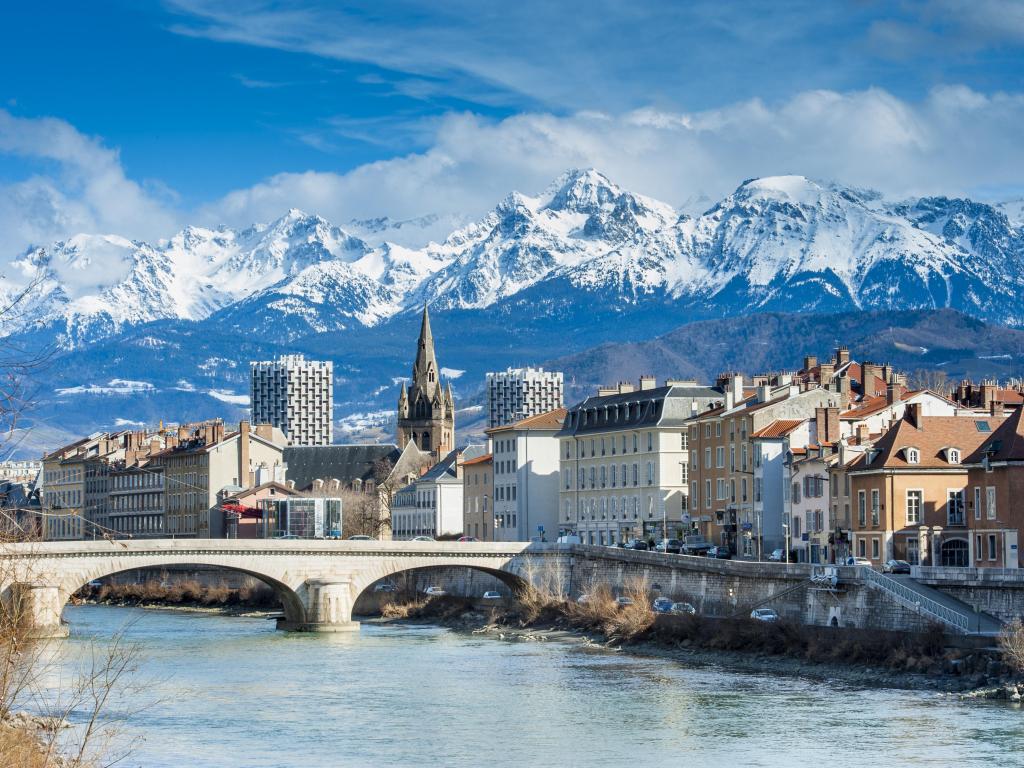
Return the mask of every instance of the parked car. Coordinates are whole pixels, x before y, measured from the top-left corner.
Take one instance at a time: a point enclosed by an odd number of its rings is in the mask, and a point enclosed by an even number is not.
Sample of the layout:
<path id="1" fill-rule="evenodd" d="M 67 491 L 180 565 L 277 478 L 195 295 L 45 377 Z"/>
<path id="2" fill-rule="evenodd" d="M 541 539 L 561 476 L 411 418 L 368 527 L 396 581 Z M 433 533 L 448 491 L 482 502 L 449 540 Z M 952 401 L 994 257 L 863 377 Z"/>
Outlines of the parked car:
<path id="1" fill-rule="evenodd" d="M 412 537 L 411 541 L 420 542 L 432 542 L 436 540 L 432 537 L 424 535 Z"/>
<path id="2" fill-rule="evenodd" d="M 847 561 L 847 565 L 856 566 L 862 566 L 872 568 L 873 565 L 870 559 L 862 557 L 850 557 Z"/>
<path id="3" fill-rule="evenodd" d="M 353 535 L 348 538 L 349 541 L 370 541 L 375 539 L 367 535 L 363 535 Z"/>
<path id="4" fill-rule="evenodd" d="M 97 589 L 103 586 L 102 582 L 98 580 L 95 580 L 88 582 L 87 586 L 94 589 Z"/>
<path id="5" fill-rule="evenodd" d="M 588 594 L 582 594 L 576 599 L 577 604 L 584 605 L 590 603 L 592 597 Z"/>
<path id="6" fill-rule="evenodd" d="M 685 537 L 681 549 L 682 554 L 701 556 L 705 554 L 713 545 L 700 535 L 690 535 Z"/>
<path id="7" fill-rule="evenodd" d="M 884 573 L 897 574 L 911 574 L 911 564 L 907 561 L 895 559 L 890 559 L 883 565 L 882 570 Z"/>
<path id="8" fill-rule="evenodd" d="M 646 541 L 639 539 L 632 539 L 626 542 L 625 547 L 627 549 L 642 551 L 648 550 L 648 545 Z"/>
<path id="9" fill-rule="evenodd" d="M 779 615 L 774 609 L 768 608 L 756 608 L 750 613 L 750 618 L 758 621 L 767 622 L 777 622 L 779 619 Z"/>
<path id="10" fill-rule="evenodd" d="M 623 607 L 633 605 L 634 603 L 633 599 L 627 596 L 618 596 L 615 601 L 618 606 Z"/>
<path id="11" fill-rule="evenodd" d="M 272 538 L 278 540 L 295 540 L 300 538 L 299 536 L 279 531 L 280 532 L 275 532 Z"/>
<path id="12" fill-rule="evenodd" d="M 501 596 L 499 592 L 495 591 L 487 591 L 483 594 L 482 599 L 487 600 L 500 600 Z"/>
<path id="13" fill-rule="evenodd" d="M 718 545 L 710 548 L 706 553 L 706 557 L 716 559 L 732 559 L 732 554 L 727 546 Z"/>
<path id="14" fill-rule="evenodd" d="M 664 597 L 657 597 L 652 604 L 652 609 L 658 613 L 670 613 L 674 603 L 671 599 Z"/>
<path id="15" fill-rule="evenodd" d="M 676 615 L 695 615 L 696 611 L 693 605 L 687 602 L 676 602 L 673 603 L 669 612 Z"/>
<path id="16" fill-rule="evenodd" d="M 443 596 L 447 594 L 445 590 L 439 587 L 435 586 L 430 586 L 426 588 L 424 595 L 435 597 Z"/>
<path id="17" fill-rule="evenodd" d="M 679 554 L 683 543 L 679 539 L 671 538 L 668 539 L 664 539 L 656 544 L 655 551 L 659 552 L 675 554 Z"/>
<path id="18" fill-rule="evenodd" d="M 458 538 L 458 542 L 478 542 L 479 540 L 478 538 L 471 536 L 462 536 Z"/>
<path id="19" fill-rule="evenodd" d="M 785 549 L 779 548 L 774 550 L 768 555 L 767 560 L 773 562 L 786 562 Z"/>
<path id="20" fill-rule="evenodd" d="M 374 588 L 374 592 L 381 593 L 394 593 L 398 591 L 397 587 L 394 583 L 388 582 L 383 582 L 378 584 Z"/>

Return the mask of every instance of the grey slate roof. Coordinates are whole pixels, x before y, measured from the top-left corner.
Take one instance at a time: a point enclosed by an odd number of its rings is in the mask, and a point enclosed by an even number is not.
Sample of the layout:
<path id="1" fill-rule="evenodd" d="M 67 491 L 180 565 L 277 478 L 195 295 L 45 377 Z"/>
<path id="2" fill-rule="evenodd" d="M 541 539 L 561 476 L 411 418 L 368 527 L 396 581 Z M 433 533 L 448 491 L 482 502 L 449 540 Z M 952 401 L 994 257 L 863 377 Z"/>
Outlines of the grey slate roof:
<path id="1" fill-rule="evenodd" d="M 283 459 L 287 465 L 287 479 L 295 481 L 295 489 L 306 490 L 318 479 L 326 481 L 337 479 L 346 488 L 356 479 L 365 481 L 374 479 L 374 466 L 380 459 L 387 459 L 396 464 L 402 452 L 393 444 L 367 444 L 363 445 L 300 446 L 285 447 Z"/>
<path id="2" fill-rule="evenodd" d="M 559 436 L 568 436 L 615 430 L 631 430 L 644 427 L 663 426 L 675 427 L 683 425 L 687 419 L 704 411 L 710 403 L 723 401 L 723 392 L 715 387 L 674 385 L 602 396 L 592 396 L 570 408 Z"/>

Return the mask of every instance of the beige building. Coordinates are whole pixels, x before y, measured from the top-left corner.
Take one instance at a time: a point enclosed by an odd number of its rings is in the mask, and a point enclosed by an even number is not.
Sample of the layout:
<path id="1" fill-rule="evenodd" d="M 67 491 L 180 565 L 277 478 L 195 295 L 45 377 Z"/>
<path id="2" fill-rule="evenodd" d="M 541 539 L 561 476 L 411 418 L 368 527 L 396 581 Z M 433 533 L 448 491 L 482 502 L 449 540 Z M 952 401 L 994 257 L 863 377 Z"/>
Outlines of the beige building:
<path id="1" fill-rule="evenodd" d="M 722 390 L 689 382 L 670 381 L 658 388 L 653 377 L 642 377 L 638 389 L 627 383 L 603 390 L 569 409 L 562 430 L 558 433 L 560 458 L 558 534 L 578 534 L 585 544 L 611 545 L 635 538 L 660 540 L 666 532 L 671 539 L 690 524 L 689 450 L 688 421 L 693 415 L 722 402 Z"/>
<path id="2" fill-rule="evenodd" d="M 476 537 L 483 542 L 493 540 L 494 530 L 493 497 L 493 455 L 489 453 L 464 461 L 462 465 L 464 486 L 463 499 L 464 508 L 463 515 L 463 531 L 465 535 Z"/>
<path id="3" fill-rule="evenodd" d="M 225 435 L 223 422 L 216 421 L 201 425 L 191 430 L 182 427 L 177 437 L 177 445 L 151 456 L 150 464 L 163 473 L 165 501 L 165 534 L 174 537 L 222 538 L 225 534 L 222 515 L 217 513 L 218 495 L 223 491 L 240 491 L 257 485 L 257 473 L 261 471 L 275 477 L 283 466 L 283 450 L 287 440 L 279 428 L 259 424 L 253 430 L 247 421 L 240 422 L 238 431 Z"/>

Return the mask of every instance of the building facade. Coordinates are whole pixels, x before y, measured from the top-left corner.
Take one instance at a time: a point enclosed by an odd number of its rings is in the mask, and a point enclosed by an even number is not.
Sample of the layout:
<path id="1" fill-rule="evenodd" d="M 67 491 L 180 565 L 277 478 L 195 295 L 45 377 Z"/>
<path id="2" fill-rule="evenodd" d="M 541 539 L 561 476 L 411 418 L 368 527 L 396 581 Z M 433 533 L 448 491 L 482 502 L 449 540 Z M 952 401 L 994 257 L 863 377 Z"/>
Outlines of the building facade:
<path id="1" fill-rule="evenodd" d="M 254 432 L 247 421 L 240 422 L 238 431 L 225 435 L 223 422 L 209 422 L 191 430 L 183 427 L 174 446 L 152 455 L 150 465 L 161 470 L 164 478 L 166 535 L 176 537 L 222 538 L 225 532 L 223 515 L 218 511 L 219 496 L 224 490 L 239 491 L 257 485 L 257 473 L 260 469 L 273 477 L 283 470 L 283 452 L 286 440 L 281 430 L 270 425 L 257 425 Z"/>
<path id="2" fill-rule="evenodd" d="M 392 535 L 395 540 L 408 540 L 418 536 L 428 536 L 434 538 L 462 533 L 463 521 L 463 484 L 459 451 L 451 451 L 420 478 L 400 489 L 394 495 L 391 508 Z"/>
<path id="3" fill-rule="evenodd" d="M 495 523 L 492 504 L 493 488 L 493 457 L 490 452 L 467 460 L 463 464 L 463 532 L 482 541 L 493 541 Z"/>
<path id="4" fill-rule="evenodd" d="M 879 565 L 890 559 L 903 559 L 914 565 L 966 567 L 975 560 L 975 539 L 969 530 L 968 501 L 977 509 L 977 503 L 969 493 L 968 468 L 963 461 L 987 442 L 1004 421 L 1003 415 L 923 416 L 921 404 L 911 404 L 902 418 L 852 463 L 849 470 L 853 503 L 852 526 L 854 553 Z M 987 499 L 987 487 L 979 485 L 979 497 Z"/>
<path id="5" fill-rule="evenodd" d="M 584 543 L 609 545 L 633 538 L 661 538 L 666 532 L 671 538 L 689 525 L 689 421 L 696 413 L 722 402 L 722 390 L 689 382 L 669 382 L 658 388 L 653 378 L 642 377 L 638 389 L 627 383 L 603 390 L 569 409 L 562 430 L 558 433 L 560 466 L 558 534 L 578 534 Z"/>
<path id="6" fill-rule="evenodd" d="M 307 360 L 301 355 L 286 355 L 273 361 L 251 362 L 250 402 L 252 423 L 269 424 L 280 429 L 292 445 L 305 446 L 330 445 L 333 441 L 333 362 Z"/>
<path id="7" fill-rule="evenodd" d="M 509 368 L 503 372 L 490 372 L 486 374 L 488 398 L 488 428 L 500 427 L 560 408 L 564 405 L 563 376 L 561 372 L 548 371 L 528 367 L 515 369 Z"/>
<path id="8" fill-rule="evenodd" d="M 567 412 L 563 407 L 506 425 L 486 430 L 492 444 L 494 540 L 503 541 L 554 540 L 559 531 L 558 506 L 560 466 L 558 434 L 563 426 Z"/>
<path id="9" fill-rule="evenodd" d="M 434 341 L 430 325 L 428 309 L 424 306 L 411 383 L 407 391 L 404 381 L 401 386 L 397 410 L 396 436 L 399 449 L 404 449 L 407 444 L 412 443 L 425 452 L 432 454 L 438 460 L 455 449 L 455 438 L 454 403 L 450 382 L 443 386 L 434 348 Z"/>

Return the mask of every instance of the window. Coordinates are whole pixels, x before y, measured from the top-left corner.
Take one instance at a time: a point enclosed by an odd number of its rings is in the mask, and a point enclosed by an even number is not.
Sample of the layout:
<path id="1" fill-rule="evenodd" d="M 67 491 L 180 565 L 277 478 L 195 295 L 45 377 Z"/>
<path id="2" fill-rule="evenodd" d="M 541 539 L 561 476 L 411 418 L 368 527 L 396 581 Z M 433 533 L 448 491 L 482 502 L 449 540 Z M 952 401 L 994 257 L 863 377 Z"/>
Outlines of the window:
<path id="1" fill-rule="evenodd" d="M 986 491 L 986 516 L 988 520 L 995 520 L 997 516 L 996 503 L 996 488 L 993 486 L 987 486 Z"/>
<path id="2" fill-rule="evenodd" d="M 754 502 L 762 502 L 762 479 L 758 477 L 754 477 Z"/>
<path id="3" fill-rule="evenodd" d="M 698 484 L 696 481 L 692 481 L 691 484 L 690 494 L 691 498 L 690 502 L 692 507 L 696 507 L 699 505 L 698 488 Z"/>
<path id="4" fill-rule="evenodd" d="M 947 515 L 948 525 L 965 525 L 964 508 L 964 493 L 963 489 L 947 490 Z"/>
<path id="5" fill-rule="evenodd" d="M 685 431 L 683 431 L 680 436 L 681 438 L 681 442 L 680 446 L 681 450 L 688 450 L 688 433 Z"/>
<path id="6" fill-rule="evenodd" d="M 907 491 L 906 508 L 906 520 L 908 525 L 920 524 L 921 520 L 921 512 L 923 500 L 923 491 L 918 489 Z"/>
<path id="7" fill-rule="evenodd" d="M 988 534 L 988 561 L 995 561 L 997 558 L 997 552 L 996 545 L 997 539 L 995 534 Z"/>
<path id="8" fill-rule="evenodd" d="M 906 459 L 909 464 L 918 464 L 920 460 L 920 451 L 916 448 L 908 448 L 906 451 Z"/>
<path id="9" fill-rule="evenodd" d="M 615 488 L 617 484 L 617 471 L 616 473 L 617 467 L 613 464 L 610 468 L 610 487 Z"/>
<path id="10" fill-rule="evenodd" d="M 948 452 L 948 460 L 950 464 L 960 464 L 960 451 L 954 448 L 950 448 Z"/>
<path id="11" fill-rule="evenodd" d="M 632 466 L 632 485 L 637 486 L 639 482 L 639 475 L 638 464 L 634 463 Z"/>
<path id="12" fill-rule="evenodd" d="M 651 486 L 654 482 L 654 464 L 651 462 L 647 462 L 647 484 Z"/>
<path id="13" fill-rule="evenodd" d="M 858 549 L 860 557 L 866 557 L 866 543 L 864 539 L 858 539 Z"/>
<path id="14" fill-rule="evenodd" d="M 707 479 L 705 482 L 705 507 L 710 509 L 712 505 L 712 489 L 711 480 Z"/>
<path id="15" fill-rule="evenodd" d="M 707 447 L 705 450 L 705 468 L 709 470 L 712 466 L 711 452 L 711 448 Z"/>
<path id="16" fill-rule="evenodd" d="M 639 439 L 638 434 L 634 433 L 632 436 L 633 440 L 633 444 L 632 448 L 634 453 L 638 452 L 639 448 Z"/>
<path id="17" fill-rule="evenodd" d="M 724 459 L 725 455 L 724 450 L 724 446 L 718 446 L 716 449 L 716 468 L 724 468 Z"/>
<path id="18" fill-rule="evenodd" d="M 748 465 L 748 448 L 746 443 L 741 444 L 741 471 L 747 471 Z"/>
<path id="19" fill-rule="evenodd" d="M 974 520 L 981 520 L 981 509 L 982 505 L 981 496 L 981 486 L 975 486 L 973 490 L 973 504 Z"/>
<path id="20" fill-rule="evenodd" d="M 792 484 L 792 503 L 796 504 L 800 503 L 801 499 L 800 494 L 800 485 L 797 481 Z"/>
<path id="21" fill-rule="evenodd" d="M 715 437 L 722 437 L 722 425 L 720 421 L 715 423 Z"/>
<path id="22" fill-rule="evenodd" d="M 741 478 L 741 501 L 745 503 L 748 499 L 748 485 L 747 478 L 743 477 L 745 478 Z"/>
<path id="23" fill-rule="evenodd" d="M 872 525 L 875 526 L 879 525 L 880 511 L 880 493 L 878 489 L 871 489 L 871 511 Z"/>
<path id="24" fill-rule="evenodd" d="M 711 435 L 711 425 L 712 424 L 709 423 L 705 424 L 705 437 L 710 439 Z"/>
<path id="25" fill-rule="evenodd" d="M 880 547 L 879 540 L 873 537 L 871 551 L 872 549 L 872 559 L 876 560 L 880 559 Z"/>
<path id="26" fill-rule="evenodd" d="M 647 451 L 653 451 L 653 433 L 648 431 L 647 436 Z"/>
<path id="27" fill-rule="evenodd" d="M 862 490 L 858 492 L 858 522 L 859 526 L 864 527 L 866 526 L 866 492 Z"/>
<path id="28" fill-rule="evenodd" d="M 718 478 L 716 482 L 716 500 L 725 500 L 726 496 L 726 482 L 724 478 Z"/>
<path id="29" fill-rule="evenodd" d="M 983 558 L 983 538 L 981 534 L 976 534 L 976 541 L 975 552 L 976 560 L 980 562 Z"/>
<path id="30" fill-rule="evenodd" d="M 735 472 L 736 468 L 736 451 L 735 446 L 730 445 L 729 450 L 729 468 L 731 472 Z"/>
<path id="31" fill-rule="evenodd" d="M 602 488 L 606 487 L 607 473 L 606 468 L 603 464 L 600 468 L 600 487 Z"/>

